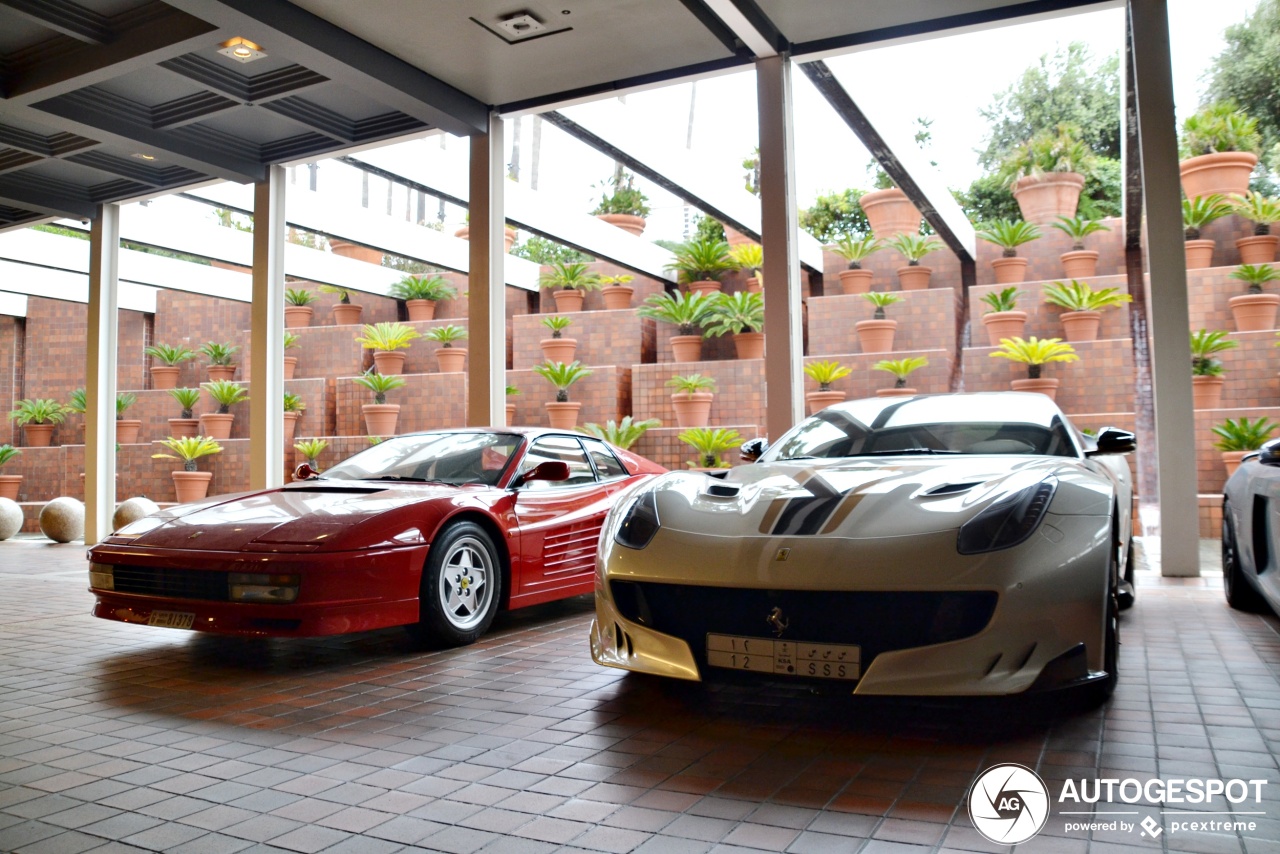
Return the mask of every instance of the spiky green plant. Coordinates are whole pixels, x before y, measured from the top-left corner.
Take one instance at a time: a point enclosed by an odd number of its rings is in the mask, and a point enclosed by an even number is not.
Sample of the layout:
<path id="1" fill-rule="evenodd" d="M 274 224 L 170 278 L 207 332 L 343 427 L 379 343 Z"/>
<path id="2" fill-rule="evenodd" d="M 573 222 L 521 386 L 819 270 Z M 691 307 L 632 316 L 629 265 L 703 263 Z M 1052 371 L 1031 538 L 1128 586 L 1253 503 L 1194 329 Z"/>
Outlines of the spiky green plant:
<path id="1" fill-rule="evenodd" d="M 117 420 L 122 419 L 124 415 L 130 407 L 136 403 L 137 399 L 136 395 L 128 392 L 119 392 L 116 397 L 115 406 Z"/>
<path id="2" fill-rule="evenodd" d="M 752 242 L 732 247 L 729 251 L 729 255 L 735 269 L 743 271 L 750 275 L 757 275 L 763 266 L 763 247 L 759 244 Z"/>
<path id="3" fill-rule="evenodd" d="M 206 357 L 211 365 L 222 366 L 227 366 L 231 364 L 231 359 L 240 348 L 236 345 L 229 343 L 208 342 L 199 348 L 199 352 Z"/>
<path id="4" fill-rule="evenodd" d="M 1015 257 L 1017 246 L 1036 240 L 1042 235 L 1039 229 L 1035 224 L 1020 220 L 996 219 L 976 231 L 977 236 L 1002 248 L 1002 257 Z"/>
<path id="5" fill-rule="evenodd" d="M 904 256 L 907 260 L 909 266 L 918 266 L 921 259 L 930 252 L 942 247 L 942 242 L 935 237 L 910 233 L 900 233 L 888 241 L 888 245 Z"/>
<path id="6" fill-rule="evenodd" d="M 886 242 L 871 235 L 857 236 L 843 233 L 832 247 L 833 252 L 848 261 L 848 269 L 861 269 L 861 262 L 873 253 L 883 248 Z"/>
<path id="7" fill-rule="evenodd" d="M 1257 192 L 1250 191 L 1243 197 L 1237 197 L 1230 202 L 1233 212 L 1254 223 L 1254 236 L 1264 236 L 1270 234 L 1271 223 L 1280 222 L 1280 199 L 1269 197 Z"/>
<path id="8" fill-rule="evenodd" d="M 716 382 L 713 377 L 699 373 L 673 376 L 666 381 L 665 385 L 676 393 L 714 392 L 716 388 Z"/>
<path id="9" fill-rule="evenodd" d="M 590 270 L 585 262 L 574 262 L 552 261 L 549 265 L 549 270 L 541 275 L 539 282 L 542 288 L 551 289 L 577 290 L 588 291 L 599 289 L 602 285 L 598 274 Z"/>
<path id="10" fill-rule="evenodd" d="M 423 336 L 415 329 L 405 324 L 397 322 L 381 322 L 376 324 L 363 324 L 362 329 L 362 334 L 355 339 L 363 348 L 381 351 L 391 351 L 403 349 L 407 349 L 412 341 Z"/>
<path id="11" fill-rule="evenodd" d="M 713 297 L 699 293 L 686 293 L 678 292 L 652 295 L 636 310 L 640 316 L 675 325 L 679 335 L 705 335 L 704 326 L 711 320 L 713 301 Z"/>
<path id="12" fill-rule="evenodd" d="M 84 414 L 87 409 L 87 392 L 84 386 L 71 391 L 66 407 L 69 412 L 80 414 Z"/>
<path id="13" fill-rule="evenodd" d="M 1236 348 L 1239 343 L 1228 338 L 1225 331 L 1201 329 L 1190 333 L 1190 345 L 1192 357 L 1192 376 L 1221 376 L 1225 370 L 1219 361 L 1212 358 L 1213 354 Z"/>
<path id="14" fill-rule="evenodd" d="M 457 289 L 452 287 L 444 277 L 439 275 L 433 275 L 425 278 L 417 276 L 407 276 L 392 286 L 388 293 L 393 298 L 404 300 L 420 300 L 441 301 L 457 297 Z"/>
<path id="15" fill-rule="evenodd" d="M 294 448 L 301 455 L 315 468 L 315 461 L 320 455 L 329 445 L 328 441 L 323 439 L 313 439 L 300 441 L 294 444 Z"/>
<path id="16" fill-rule="evenodd" d="M 336 294 L 339 298 L 339 302 L 343 304 L 350 304 L 350 294 L 348 289 L 338 286 L 327 284 L 320 284 L 319 289 L 323 293 Z"/>
<path id="17" fill-rule="evenodd" d="M 180 404 L 182 411 L 181 418 L 185 419 L 189 419 L 193 418 L 193 410 L 199 404 L 200 398 L 200 390 L 196 388 L 182 387 L 168 390 L 168 394 Z"/>
<path id="18" fill-rule="evenodd" d="M 1192 240 L 1200 239 L 1200 230 L 1209 223 L 1230 213 L 1232 209 L 1221 194 L 1210 194 L 1191 199 L 1182 199 L 1182 210 L 1185 240 Z"/>
<path id="19" fill-rule="evenodd" d="M 928 365 L 927 357 L 908 357 L 903 359 L 891 360 L 881 360 L 873 365 L 873 369 L 889 372 L 896 377 L 894 388 L 905 388 L 907 377 L 916 370 Z"/>
<path id="20" fill-rule="evenodd" d="M 285 295 L 285 304 L 295 306 L 307 306 L 315 300 L 317 296 L 307 289 L 296 289 L 286 288 Z"/>
<path id="21" fill-rule="evenodd" d="M 1011 286 L 998 291 L 989 293 L 981 297 L 981 301 L 991 307 L 983 313 L 1006 312 L 1016 310 L 1017 300 L 1023 295 L 1016 286 Z"/>
<path id="22" fill-rule="evenodd" d="M 217 380 L 200 384 L 219 406 L 218 413 L 225 414 L 230 412 L 230 406 L 243 402 L 248 401 L 248 389 L 238 383 L 227 380 Z"/>
<path id="23" fill-rule="evenodd" d="M 1049 225 L 1067 234 L 1073 241 L 1072 250 L 1079 251 L 1085 249 L 1084 240 L 1090 234 L 1103 231 L 1110 231 L 1109 227 L 1096 220 L 1091 220 L 1080 216 L 1070 217 L 1058 216 L 1058 221 Z"/>
<path id="24" fill-rule="evenodd" d="M 1278 425 L 1267 418 L 1261 417 L 1255 420 L 1247 417 L 1236 419 L 1227 419 L 1211 428 L 1212 432 L 1220 438 L 1213 444 L 1215 448 L 1224 452 L 1257 450 L 1268 440 Z"/>
<path id="25" fill-rule="evenodd" d="M 303 412 L 306 408 L 306 404 L 299 395 L 289 392 L 283 392 L 282 405 L 284 412 Z"/>
<path id="26" fill-rule="evenodd" d="M 599 281 L 602 286 L 621 286 L 629 284 L 635 277 L 629 274 L 621 274 L 610 276 L 600 276 Z"/>
<path id="27" fill-rule="evenodd" d="M 553 315 L 542 318 L 541 323 L 550 330 L 554 339 L 558 339 L 563 337 L 563 331 L 572 324 L 573 320 L 569 317 L 560 315 Z"/>
<path id="28" fill-rule="evenodd" d="M 1259 265 L 1240 265 L 1236 270 L 1229 274 L 1231 278 L 1245 282 L 1248 286 L 1247 293 L 1254 294 L 1262 293 L 1262 285 L 1266 283 L 1280 278 L 1280 272 L 1267 263 Z"/>
<path id="29" fill-rule="evenodd" d="M 830 391 L 831 384 L 835 381 L 851 374 L 851 369 L 842 365 L 838 362 L 829 360 L 808 363 L 804 367 L 804 372 L 817 383 L 819 391 Z"/>
<path id="30" fill-rule="evenodd" d="M 8 413 L 8 418 L 20 426 L 24 426 L 28 424 L 63 423 L 70 410 L 64 405 L 53 399 L 24 399 L 17 402 L 14 409 Z"/>
<path id="31" fill-rule="evenodd" d="M 1079 126 L 1069 123 L 1061 123 L 1053 128 L 1046 128 L 1033 135 L 1029 140 L 1014 147 L 999 167 L 998 178 L 1011 187 L 1024 177 L 1038 176 L 1050 172 L 1074 172 L 1087 175 L 1092 173 L 1096 163 L 1096 157 L 1087 144 L 1080 140 L 1081 130 Z"/>
<path id="32" fill-rule="evenodd" d="M 1001 339 L 1000 348 L 990 354 L 991 357 L 1003 358 L 1015 362 L 1026 364 L 1029 379 L 1040 379 L 1042 365 L 1053 362 L 1071 362 L 1079 360 L 1072 346 L 1058 338 L 1040 339 L 1032 335 L 1028 340 L 1018 337 Z"/>
<path id="33" fill-rule="evenodd" d="M 403 377 L 391 375 L 391 376 L 374 373 L 367 373 L 352 380 L 354 382 L 370 390 L 374 393 L 375 404 L 386 404 L 386 392 L 405 386 L 406 381 Z"/>
<path id="34" fill-rule="evenodd" d="M 466 339 L 468 335 L 466 327 L 450 324 L 429 329 L 424 337 L 430 340 L 438 342 L 445 348 L 453 347 L 453 342 Z"/>
<path id="35" fill-rule="evenodd" d="M 300 337 L 298 334 L 288 330 L 285 330 L 282 337 L 283 349 L 287 350 L 295 348 L 300 345 Z"/>
<path id="36" fill-rule="evenodd" d="M 872 304 L 875 308 L 873 315 L 873 319 L 881 320 L 886 319 L 885 309 L 889 306 L 902 301 L 903 297 L 893 293 L 872 291 L 867 293 L 862 294 L 862 297 Z"/>
<path id="37" fill-rule="evenodd" d="M 521 393 L 518 387 L 511 385 L 507 385 L 505 388 L 505 395 L 509 397 L 512 396 L 517 396 Z"/>
<path id="38" fill-rule="evenodd" d="M 652 428 L 660 427 L 662 422 L 658 419 L 645 419 L 637 421 L 633 420 L 631 416 L 625 416 L 620 423 L 609 419 L 604 426 L 594 423 L 586 423 L 580 430 L 601 439 L 621 449 L 626 450 L 636 443 L 646 431 Z"/>
<path id="39" fill-rule="evenodd" d="M 665 268 L 678 273 L 678 281 L 685 284 L 696 281 L 720 281 L 724 274 L 733 268 L 733 262 L 730 257 L 728 242 L 711 238 L 694 238 L 673 248 L 673 259 Z"/>
<path id="40" fill-rule="evenodd" d="M 160 453 L 153 454 L 152 458 L 182 459 L 184 463 L 183 471 L 198 471 L 196 461 L 202 457 L 221 453 L 222 447 L 217 441 L 211 438 L 200 436 L 192 437 L 168 437 L 160 443 L 173 452 L 172 454 Z"/>
<path id="41" fill-rule="evenodd" d="M 545 362 L 534 366 L 533 371 L 551 383 L 557 390 L 555 402 L 565 402 L 569 400 L 568 389 L 577 381 L 588 376 L 593 372 L 582 365 L 580 361 L 575 360 L 571 363 L 555 362 Z"/>
<path id="42" fill-rule="evenodd" d="M 1072 279 L 1069 283 L 1055 282 L 1044 287 L 1045 302 L 1072 311 L 1098 311 L 1119 306 L 1132 300 L 1132 295 L 1121 293 L 1115 288 L 1106 288 L 1095 290 L 1087 283 Z"/>
<path id="43" fill-rule="evenodd" d="M 1208 104 L 1186 119 L 1183 124 L 1180 143 L 1180 155 L 1182 159 L 1216 152 L 1235 151 L 1256 153 L 1260 150 L 1261 140 L 1256 121 L 1245 113 L 1233 99 L 1228 99 Z"/>
<path id="44" fill-rule="evenodd" d="M 168 366 L 173 366 L 194 358 L 196 354 L 192 349 L 182 345 L 174 346 L 158 344 L 144 348 L 144 354 L 155 359 Z"/>
<path id="45" fill-rule="evenodd" d="M 9 444 L 0 445 L 0 467 L 21 453 L 21 451 Z"/>
<path id="46" fill-rule="evenodd" d="M 721 453 L 741 445 L 743 440 L 737 430 L 730 428 L 697 427 L 686 429 L 677 436 L 678 440 L 692 446 L 698 455 L 698 459 L 687 464 L 692 468 L 726 468 L 730 465 L 720 457 Z"/>
<path id="47" fill-rule="evenodd" d="M 764 323 L 764 302 L 762 294 L 746 291 L 741 291 L 731 294 L 718 293 L 712 296 L 711 319 L 707 326 L 707 335 L 718 336 L 726 334 L 738 334 L 745 331 L 756 332 L 760 331 Z"/>

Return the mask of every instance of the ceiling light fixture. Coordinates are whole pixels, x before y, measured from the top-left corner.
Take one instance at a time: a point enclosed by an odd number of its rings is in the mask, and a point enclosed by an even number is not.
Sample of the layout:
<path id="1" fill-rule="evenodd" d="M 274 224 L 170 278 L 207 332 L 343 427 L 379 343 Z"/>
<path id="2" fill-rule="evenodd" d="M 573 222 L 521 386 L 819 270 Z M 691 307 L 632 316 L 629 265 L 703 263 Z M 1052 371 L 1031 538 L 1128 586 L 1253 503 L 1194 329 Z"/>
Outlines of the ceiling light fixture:
<path id="1" fill-rule="evenodd" d="M 153 155 L 139 152 L 132 155 L 135 158 L 147 161 L 153 161 L 157 158 Z"/>
<path id="2" fill-rule="evenodd" d="M 520 11 L 507 16 L 498 22 L 498 27 L 508 33 L 512 38 L 523 38 L 544 32 L 548 28 L 529 11 Z"/>
<path id="3" fill-rule="evenodd" d="M 265 50 L 260 46 L 241 37 L 235 37 L 223 43 L 217 52 L 241 63 L 248 63 L 267 56 Z"/>

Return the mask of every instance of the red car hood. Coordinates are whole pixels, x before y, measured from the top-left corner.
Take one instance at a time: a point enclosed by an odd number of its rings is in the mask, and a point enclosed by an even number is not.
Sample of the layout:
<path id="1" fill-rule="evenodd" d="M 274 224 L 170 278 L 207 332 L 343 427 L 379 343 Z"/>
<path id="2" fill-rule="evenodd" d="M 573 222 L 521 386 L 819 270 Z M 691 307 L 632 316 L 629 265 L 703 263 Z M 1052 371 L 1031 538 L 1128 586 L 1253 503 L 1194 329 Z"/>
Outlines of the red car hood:
<path id="1" fill-rule="evenodd" d="M 342 549 L 386 545 L 405 545 L 426 541 L 419 527 L 429 531 L 445 508 L 454 501 L 473 502 L 478 496 L 494 494 L 489 488 L 443 486 L 436 484 L 379 484 L 375 482 L 349 482 L 326 484 L 310 482 L 262 492 L 225 497 L 178 515 L 158 514 L 120 531 L 117 539 L 129 538 L 131 545 L 157 548 L 226 551 L 245 549 L 269 551 L 278 546 L 306 546 Z M 130 537 L 138 528 L 149 529 Z"/>

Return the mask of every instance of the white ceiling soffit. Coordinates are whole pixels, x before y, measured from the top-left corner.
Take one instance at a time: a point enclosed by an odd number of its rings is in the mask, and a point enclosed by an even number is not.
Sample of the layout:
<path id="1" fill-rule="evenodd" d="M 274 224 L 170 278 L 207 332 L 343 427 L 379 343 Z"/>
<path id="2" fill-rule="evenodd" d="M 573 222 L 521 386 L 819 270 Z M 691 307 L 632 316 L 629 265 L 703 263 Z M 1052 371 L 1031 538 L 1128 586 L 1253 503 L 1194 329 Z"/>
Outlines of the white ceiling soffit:
<path id="1" fill-rule="evenodd" d="M 675 283 L 667 268 L 673 257 L 669 251 L 641 237 L 637 237 L 585 213 L 548 193 L 539 192 L 509 180 L 504 185 L 504 212 L 506 220 L 599 258 L 610 261 L 639 274 Z M 354 158 L 360 162 L 405 178 L 434 192 L 465 203 L 469 196 L 468 153 L 458 147 L 443 149 L 436 146 L 404 145 L 367 151 Z"/>
<path id="2" fill-rule="evenodd" d="M 469 272 L 469 242 L 453 236 L 377 213 L 291 185 L 286 192 L 286 220 L 291 226 L 382 249 L 386 252 L 462 273 Z M 225 183 L 189 192 L 185 195 L 222 207 L 251 213 L 253 206 L 253 192 L 251 186 Z M 505 284 L 530 291 L 538 291 L 539 266 L 528 260 L 508 255 L 504 259 Z M 404 276 L 394 270 L 367 265 L 375 271 L 385 270 L 392 275 L 391 284 Z M 385 294 L 385 289 L 369 291 Z"/>
<path id="3" fill-rule="evenodd" d="M 22 294 L 8 293 L 0 292 L 0 315 L 11 317 L 17 317 L 21 318 L 27 316 L 27 307 L 28 297 Z"/>
<path id="4" fill-rule="evenodd" d="M 89 291 L 87 273 L 43 267 L 7 260 L 0 258 L 0 280 L 4 293 L 0 293 L 0 315 L 27 316 L 27 297 L 38 297 L 87 304 Z M 121 281 L 119 289 L 118 308 L 147 313 L 155 313 L 157 288 Z"/>

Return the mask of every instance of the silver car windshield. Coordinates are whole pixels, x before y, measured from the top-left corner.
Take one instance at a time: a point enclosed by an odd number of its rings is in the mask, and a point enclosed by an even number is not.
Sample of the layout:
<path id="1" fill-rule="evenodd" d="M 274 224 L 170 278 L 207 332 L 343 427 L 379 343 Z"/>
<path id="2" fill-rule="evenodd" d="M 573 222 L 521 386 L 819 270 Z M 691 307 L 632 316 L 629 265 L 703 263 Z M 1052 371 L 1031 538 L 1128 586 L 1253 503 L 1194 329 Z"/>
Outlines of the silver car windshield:
<path id="1" fill-rule="evenodd" d="M 322 476 L 328 479 L 351 480 L 385 480 L 415 482 L 436 482 L 454 485 L 471 484 L 496 486 L 522 439 L 514 434 L 462 432 L 424 434 L 390 438 L 328 469 Z"/>

